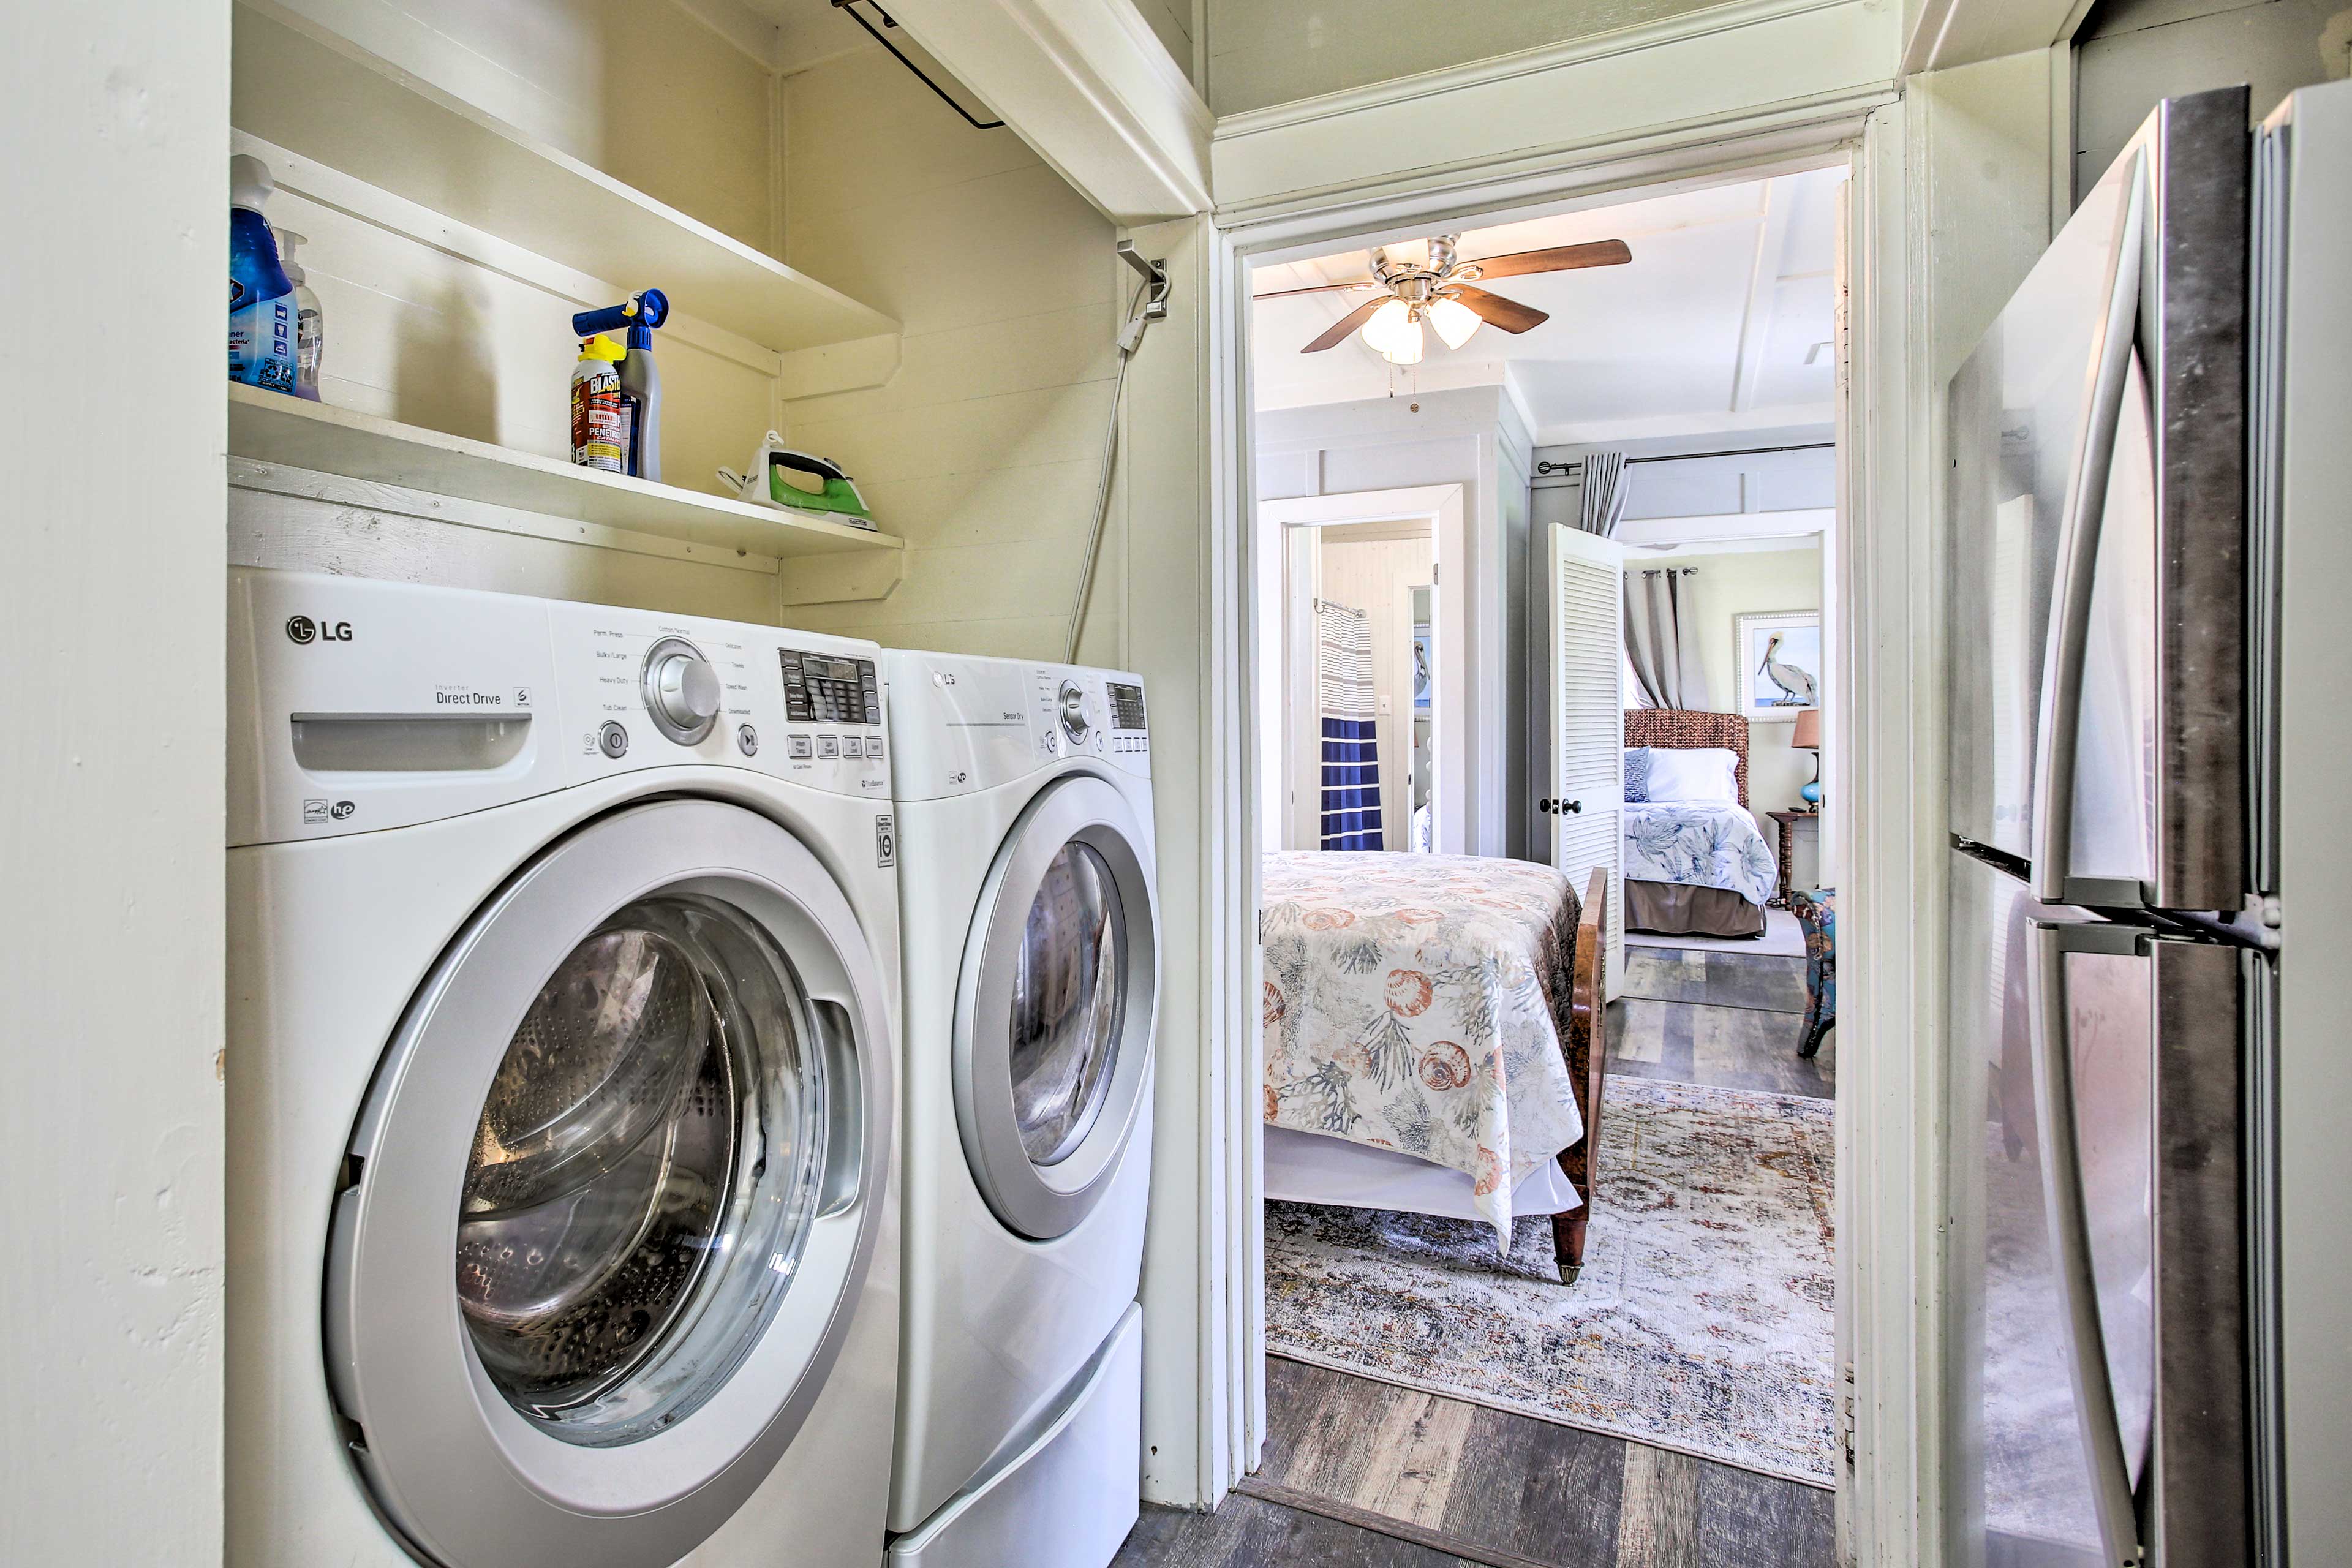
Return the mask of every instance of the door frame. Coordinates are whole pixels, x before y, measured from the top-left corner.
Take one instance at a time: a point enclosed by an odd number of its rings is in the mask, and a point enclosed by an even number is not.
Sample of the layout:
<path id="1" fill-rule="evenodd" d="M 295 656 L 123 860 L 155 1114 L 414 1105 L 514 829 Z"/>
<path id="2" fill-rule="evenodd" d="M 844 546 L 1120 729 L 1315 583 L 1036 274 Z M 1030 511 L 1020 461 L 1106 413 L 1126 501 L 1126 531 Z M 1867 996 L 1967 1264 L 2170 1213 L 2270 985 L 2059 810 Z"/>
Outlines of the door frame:
<path id="1" fill-rule="evenodd" d="M 1906 167 L 1926 160 L 1896 82 L 1791 115 L 1786 106 L 1734 110 L 1666 137 L 1579 150 L 1539 172 L 1423 171 L 1225 214 L 1211 244 L 1206 353 L 1208 447 L 1213 453 L 1209 593 L 1224 625 L 1255 626 L 1258 549 L 1249 352 L 1251 267 L 1534 207 L 1558 211 L 1608 205 L 1633 196 L 1844 163 L 1851 172 L 1840 315 L 1840 513 L 1828 574 L 1837 588 L 1825 740 L 1839 749 L 1824 779 L 1847 937 L 1837 1104 L 1837 1343 L 1844 1380 L 1837 1404 L 1847 1463 L 1837 1502 L 1842 1560 L 1940 1568 L 1941 1159 L 1931 1136 L 1938 1125 L 1942 954 L 1941 784 L 1927 759 L 1938 754 L 1940 615 L 1929 465 L 1935 370 L 1914 347 L 1931 342 L 1927 290 L 1907 288 L 1915 258 L 1927 255 L 1921 204 L 1906 188 Z M 1244 1029 L 1225 1092 L 1204 1106 L 1206 1144 L 1234 1168 L 1203 1184 L 1202 1201 L 1221 1214 L 1223 1265 L 1249 1275 L 1230 1282 L 1221 1345 L 1202 1348 L 1202 1420 L 1227 1440 L 1205 1443 L 1201 1503 L 1212 1505 L 1260 1458 L 1265 1429 L 1262 1171 L 1255 1087 L 1263 1068 L 1257 1031 Z M 1215 762 L 1238 772 L 1246 903 L 1220 911 L 1248 954 L 1244 995 L 1263 981 L 1252 931 L 1258 900 L 1254 670 L 1245 647 L 1237 716 Z"/>
<path id="2" fill-rule="evenodd" d="M 1439 683 L 1434 697 L 1438 715 L 1465 713 L 1469 700 L 1467 629 L 1469 624 L 1467 571 L 1445 563 L 1465 562 L 1469 543 L 1464 484 L 1449 483 L 1266 500 L 1257 502 L 1258 603 L 1251 624 L 1258 627 L 1262 652 L 1280 662 L 1276 673 L 1287 696 L 1314 679 L 1296 667 L 1297 603 L 1291 592 L 1294 531 L 1370 522 L 1427 521 L 1436 562 L 1435 625 Z M 1465 724 L 1440 726 L 1433 795 L 1433 847 L 1439 853 L 1467 853 L 1471 758 Z M 1299 742 L 1298 725 L 1280 730 L 1283 715 L 1256 714 L 1262 735 L 1290 748 Z M 1267 767 L 1278 784 L 1287 765 L 1282 757 L 1267 753 Z M 1266 799 L 1263 777 L 1255 802 Z M 1289 804 L 1294 816 L 1304 809 L 1295 798 Z M 1265 602 L 1269 588 L 1277 595 L 1270 607 Z"/>

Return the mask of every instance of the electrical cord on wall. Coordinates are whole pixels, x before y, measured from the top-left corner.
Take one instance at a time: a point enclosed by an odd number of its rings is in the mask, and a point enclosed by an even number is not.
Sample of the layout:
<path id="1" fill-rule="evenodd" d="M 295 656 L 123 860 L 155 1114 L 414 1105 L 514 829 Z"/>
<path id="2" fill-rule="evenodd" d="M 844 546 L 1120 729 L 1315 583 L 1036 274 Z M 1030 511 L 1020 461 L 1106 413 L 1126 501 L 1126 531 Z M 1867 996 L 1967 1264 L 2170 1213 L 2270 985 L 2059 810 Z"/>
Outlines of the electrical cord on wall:
<path id="1" fill-rule="evenodd" d="M 1107 515 L 1124 382 L 1129 362 L 1155 312 L 1151 306 L 1164 299 L 1165 282 L 1159 283 L 1157 296 L 1147 305 L 1147 295 L 1154 294 L 1155 284 L 1148 278 L 1134 292 L 1118 342 L 1119 358 L 1103 447 L 1100 472 L 1090 532 L 1073 602 L 1064 658 L 1064 663 L 1076 663 L 1081 629 Z"/>

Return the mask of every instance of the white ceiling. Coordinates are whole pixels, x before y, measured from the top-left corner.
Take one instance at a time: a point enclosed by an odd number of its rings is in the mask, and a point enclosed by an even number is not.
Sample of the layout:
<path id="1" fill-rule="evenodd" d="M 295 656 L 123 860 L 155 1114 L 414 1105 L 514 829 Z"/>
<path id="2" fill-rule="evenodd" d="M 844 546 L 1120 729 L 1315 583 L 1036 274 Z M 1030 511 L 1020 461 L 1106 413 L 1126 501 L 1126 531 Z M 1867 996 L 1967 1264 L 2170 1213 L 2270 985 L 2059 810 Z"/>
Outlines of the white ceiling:
<path id="1" fill-rule="evenodd" d="M 1324 353 L 1301 354 L 1303 345 L 1371 295 L 1349 290 L 1257 301 L 1252 350 L 1259 408 L 1281 408 L 1500 382 L 1505 368 L 1526 399 L 1541 445 L 1566 444 L 1829 422 L 1832 384 L 1832 339 L 1835 206 L 1844 170 L 1829 169 L 1694 191 L 1463 233 L 1460 249 L 1465 259 L 1611 237 L 1625 240 L 1633 257 L 1625 266 L 1499 279 L 1485 288 L 1549 313 L 1552 319 L 1519 336 L 1485 326 L 1459 350 L 1449 350 L 1431 333 L 1421 365 L 1391 367 L 1356 335 Z M 1369 252 L 1359 250 L 1258 268 L 1255 292 L 1369 277 Z"/>

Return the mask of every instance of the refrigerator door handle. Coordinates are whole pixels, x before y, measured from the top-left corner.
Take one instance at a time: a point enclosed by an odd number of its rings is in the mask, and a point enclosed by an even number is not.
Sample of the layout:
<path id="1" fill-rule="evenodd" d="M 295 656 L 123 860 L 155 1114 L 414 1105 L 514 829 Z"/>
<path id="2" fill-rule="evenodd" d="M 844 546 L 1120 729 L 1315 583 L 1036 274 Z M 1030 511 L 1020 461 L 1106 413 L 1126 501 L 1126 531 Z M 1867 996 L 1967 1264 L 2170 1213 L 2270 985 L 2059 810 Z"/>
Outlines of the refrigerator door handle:
<path id="1" fill-rule="evenodd" d="M 2070 903 L 2066 879 L 2071 862 L 2076 749 L 2092 595 L 2110 468 L 2134 353 L 2147 201 L 2145 153 L 2137 153 L 2122 214 L 2088 393 L 2088 404 L 2062 518 L 2042 686 L 2030 852 L 2032 893 L 2046 903 Z"/>
<path id="2" fill-rule="evenodd" d="M 2025 981 L 2036 1134 L 2052 1252 L 2063 1302 L 2070 1373 L 2105 1561 L 2116 1568 L 2139 1568 L 2143 1559 L 2129 1471 L 2098 1306 L 2074 1107 L 2069 1019 L 2065 1003 L 2063 957 L 2070 949 L 2105 950 L 2117 944 L 2118 928 L 2063 926 L 2032 921 Z"/>

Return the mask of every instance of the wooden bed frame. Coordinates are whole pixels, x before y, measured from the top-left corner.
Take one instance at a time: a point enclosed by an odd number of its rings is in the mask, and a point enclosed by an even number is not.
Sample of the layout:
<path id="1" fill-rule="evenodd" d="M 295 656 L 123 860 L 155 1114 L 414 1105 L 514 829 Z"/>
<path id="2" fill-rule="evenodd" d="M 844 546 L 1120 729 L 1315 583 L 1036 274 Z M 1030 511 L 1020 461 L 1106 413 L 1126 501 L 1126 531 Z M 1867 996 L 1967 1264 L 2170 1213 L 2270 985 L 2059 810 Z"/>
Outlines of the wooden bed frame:
<path id="1" fill-rule="evenodd" d="M 1563 1045 L 1569 1069 L 1578 1093 L 1584 1131 L 1582 1138 L 1557 1154 L 1559 1168 L 1584 1202 L 1575 1209 L 1550 1216 L 1562 1285 L 1573 1285 L 1580 1273 L 1595 1191 L 1607 1051 L 1606 983 L 1609 883 L 1606 868 L 1595 868 L 1584 894 L 1575 938 L 1569 1031 Z"/>

